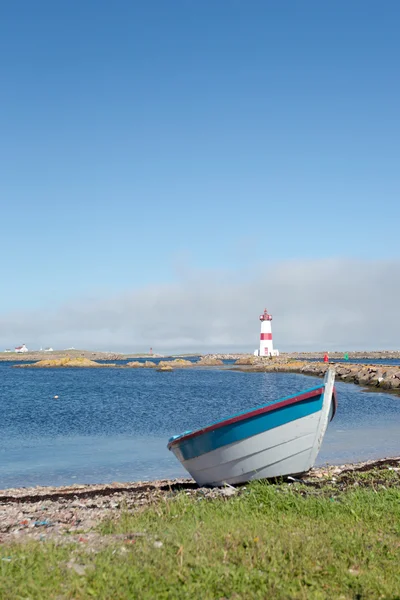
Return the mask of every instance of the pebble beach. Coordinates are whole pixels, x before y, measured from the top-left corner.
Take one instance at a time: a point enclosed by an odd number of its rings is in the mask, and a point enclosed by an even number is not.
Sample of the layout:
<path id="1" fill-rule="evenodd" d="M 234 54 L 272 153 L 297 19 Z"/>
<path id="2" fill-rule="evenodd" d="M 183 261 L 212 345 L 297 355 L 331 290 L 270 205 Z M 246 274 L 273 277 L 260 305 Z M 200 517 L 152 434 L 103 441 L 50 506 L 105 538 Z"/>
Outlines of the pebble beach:
<path id="1" fill-rule="evenodd" d="M 107 485 L 81 485 L 58 487 L 38 487 L 0 490 L 0 543 L 5 544 L 31 540 L 61 543 L 74 543 L 90 547 L 95 549 L 114 542 L 124 540 L 128 541 L 146 535 L 145 531 L 119 535 L 105 535 L 96 531 L 101 522 L 110 518 L 117 519 L 123 511 L 134 512 L 158 502 L 168 502 L 181 492 L 197 500 L 212 500 L 218 498 L 227 498 L 243 493 L 246 489 L 246 485 L 235 487 L 229 485 L 219 488 L 208 488 L 200 487 L 191 479 L 182 478 L 178 479 L 143 482 L 114 483 Z M 352 485 L 350 474 L 372 471 L 392 471 L 400 488 L 400 457 L 395 457 L 372 461 L 314 468 L 300 478 L 288 477 L 284 479 L 288 486 L 301 483 L 312 488 L 328 485 L 335 486 L 341 491 Z"/>

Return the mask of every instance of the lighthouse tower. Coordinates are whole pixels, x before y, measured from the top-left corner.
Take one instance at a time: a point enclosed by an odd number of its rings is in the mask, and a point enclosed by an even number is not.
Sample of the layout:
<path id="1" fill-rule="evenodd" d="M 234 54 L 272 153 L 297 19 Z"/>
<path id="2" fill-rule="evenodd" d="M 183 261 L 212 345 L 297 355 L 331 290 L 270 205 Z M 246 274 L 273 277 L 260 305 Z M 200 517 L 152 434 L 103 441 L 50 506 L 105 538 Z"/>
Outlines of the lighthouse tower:
<path id="1" fill-rule="evenodd" d="M 261 323 L 260 344 L 259 349 L 254 352 L 255 355 L 264 356 L 279 356 L 279 351 L 273 349 L 272 331 L 271 327 L 272 315 L 269 314 L 265 308 L 264 311 L 259 317 Z"/>

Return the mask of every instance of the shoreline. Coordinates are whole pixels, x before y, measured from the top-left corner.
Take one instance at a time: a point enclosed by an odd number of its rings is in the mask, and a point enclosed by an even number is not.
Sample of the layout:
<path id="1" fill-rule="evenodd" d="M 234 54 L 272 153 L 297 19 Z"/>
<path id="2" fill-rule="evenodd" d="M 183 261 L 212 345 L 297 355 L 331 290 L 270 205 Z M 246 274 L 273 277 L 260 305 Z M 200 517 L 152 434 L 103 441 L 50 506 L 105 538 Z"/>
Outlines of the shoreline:
<path id="1" fill-rule="evenodd" d="M 243 372 L 267 372 L 294 373 L 323 378 L 328 368 L 334 368 L 336 380 L 341 382 L 359 385 L 370 392 L 372 387 L 375 391 L 400 395 L 400 365 L 384 365 L 353 363 L 330 363 L 301 361 L 297 360 L 278 361 L 264 364 L 256 358 L 246 363 L 232 366 L 231 370 Z"/>
<path id="2" fill-rule="evenodd" d="M 45 500 L 66 498 L 66 499 L 95 496 L 105 496 L 123 492 L 140 492 L 149 490 L 158 491 L 165 491 L 173 489 L 198 490 L 202 489 L 213 490 L 219 490 L 223 488 L 200 487 L 191 477 L 180 477 L 169 479 L 142 480 L 134 481 L 91 484 L 77 484 L 61 486 L 41 486 L 10 488 L 0 488 L 0 507 L 5 503 L 14 503 L 35 502 L 41 499 Z M 377 467 L 394 463 L 399 463 L 400 472 L 400 456 L 388 457 L 350 463 L 334 464 L 325 464 L 311 469 L 306 473 L 298 477 L 298 480 L 307 481 L 344 472 L 355 471 L 362 471 Z M 239 489 L 249 483 L 233 486 L 229 485 L 225 487 Z"/>
<path id="3" fill-rule="evenodd" d="M 199 360 L 191 361 L 180 358 L 168 357 L 170 360 L 160 360 L 156 362 L 147 359 L 143 362 L 135 360 L 122 364 L 107 362 L 98 362 L 83 356 L 73 356 L 67 355 L 61 358 L 52 357 L 33 362 L 21 359 L 11 366 L 15 368 L 44 368 L 48 369 L 61 368 L 95 368 L 99 369 L 110 368 L 125 369 L 140 368 L 153 369 L 159 372 L 170 372 L 176 369 L 213 368 L 223 368 L 227 370 L 249 373 L 254 372 L 261 372 L 294 373 L 322 378 L 324 377 L 328 368 L 334 368 L 337 381 L 356 384 L 366 388 L 373 388 L 378 391 L 400 394 L 400 365 L 396 364 L 374 363 L 352 363 L 348 361 L 340 362 L 322 362 L 318 360 L 307 360 L 281 355 L 277 357 L 261 357 L 247 354 L 236 357 L 232 355 L 207 355 L 195 356 Z M 222 361 L 228 357 L 233 361 L 230 365 Z"/>
<path id="4" fill-rule="evenodd" d="M 116 541 L 116 536 L 104 536 L 98 532 L 98 525 L 106 519 L 117 518 L 124 511 L 135 512 L 158 502 L 168 502 L 181 493 L 193 498 L 213 500 L 219 498 L 229 499 L 247 488 L 252 483 L 216 488 L 199 487 L 191 478 L 178 478 L 146 481 L 104 484 L 78 484 L 71 486 L 38 486 L 31 488 L 12 488 L 0 490 L 0 544 L 12 543 L 33 540 L 60 543 L 82 542 L 97 547 Z M 328 486 L 345 484 L 356 474 L 391 470 L 400 475 L 400 456 L 337 465 L 326 465 L 313 468 L 302 476 L 281 478 L 278 482 L 270 481 L 269 485 L 303 485 L 318 489 Z"/>
<path id="5" fill-rule="evenodd" d="M 96 486 L 73 486 L 81 495 L 62 497 L 57 489 L 58 497 L 19 498 L 10 503 L 0 503 L 0 560 L 2 575 L 0 586 L 0 598 L 103 598 L 127 600 L 134 598 L 213 598 L 221 600 L 237 598 L 371 598 L 397 598 L 400 582 L 397 566 L 400 559 L 399 535 L 400 499 L 400 457 L 347 465 L 318 467 L 301 478 L 289 477 L 275 481 L 256 481 L 236 487 L 199 488 L 189 480 L 164 480 L 131 484 L 112 484 L 102 491 Z"/>
<path id="6" fill-rule="evenodd" d="M 235 360 L 255 356 L 249 352 L 227 353 L 201 353 L 165 354 L 127 353 L 109 352 L 82 350 L 62 350 L 49 352 L 41 351 L 33 351 L 25 353 L 5 352 L 0 352 L 0 362 L 25 362 L 38 361 L 44 359 L 61 359 L 68 356 L 72 358 L 78 357 L 87 358 L 94 361 L 101 360 L 114 361 L 136 359 L 169 359 L 199 357 L 204 357 L 222 360 Z M 400 359 L 400 351 L 383 350 L 381 351 L 348 351 L 349 360 L 389 360 Z M 280 352 L 279 359 L 313 360 L 318 359 L 323 359 L 324 351 L 300 351 L 296 352 Z M 337 351 L 333 352 L 329 352 L 330 359 L 339 360 L 343 360 L 345 351 Z"/>

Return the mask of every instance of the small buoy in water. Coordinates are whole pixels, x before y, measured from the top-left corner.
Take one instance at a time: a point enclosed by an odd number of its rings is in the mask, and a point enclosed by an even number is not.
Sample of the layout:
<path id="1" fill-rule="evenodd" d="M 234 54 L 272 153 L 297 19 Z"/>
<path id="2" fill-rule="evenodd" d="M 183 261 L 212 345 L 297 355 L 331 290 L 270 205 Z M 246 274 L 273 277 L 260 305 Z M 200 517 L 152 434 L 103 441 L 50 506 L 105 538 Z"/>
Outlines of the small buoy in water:
<path id="1" fill-rule="evenodd" d="M 59 397 L 60 396 L 56 395 L 55 394 L 54 399 L 58 399 Z"/>

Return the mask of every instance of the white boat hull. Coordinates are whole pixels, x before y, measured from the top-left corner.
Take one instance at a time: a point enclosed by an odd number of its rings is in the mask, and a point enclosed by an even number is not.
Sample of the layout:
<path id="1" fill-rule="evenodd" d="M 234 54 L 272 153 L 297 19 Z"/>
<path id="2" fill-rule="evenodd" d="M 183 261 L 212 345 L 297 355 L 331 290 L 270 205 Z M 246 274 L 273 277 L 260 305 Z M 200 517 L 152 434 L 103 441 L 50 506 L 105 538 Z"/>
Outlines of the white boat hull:
<path id="1" fill-rule="evenodd" d="M 315 431 L 320 414 L 316 413 L 299 420 L 295 425 L 290 423 L 218 449 L 212 451 L 199 457 L 182 461 L 182 464 L 199 485 L 207 485 L 218 486 L 227 483 L 241 483 L 253 479 L 275 477 L 287 473 L 298 473 L 308 470 L 311 466 L 311 456 L 315 440 Z M 174 453 L 179 457 L 179 451 Z"/>
<path id="2" fill-rule="evenodd" d="M 269 478 L 303 473 L 309 470 L 314 464 L 321 445 L 331 415 L 334 374 L 330 373 L 325 380 L 325 389 L 321 409 L 308 415 L 256 434 L 190 458 L 186 460 L 179 444 L 171 444 L 171 449 L 178 459 L 199 485 L 220 486 L 226 484 L 237 484 L 256 479 Z"/>

